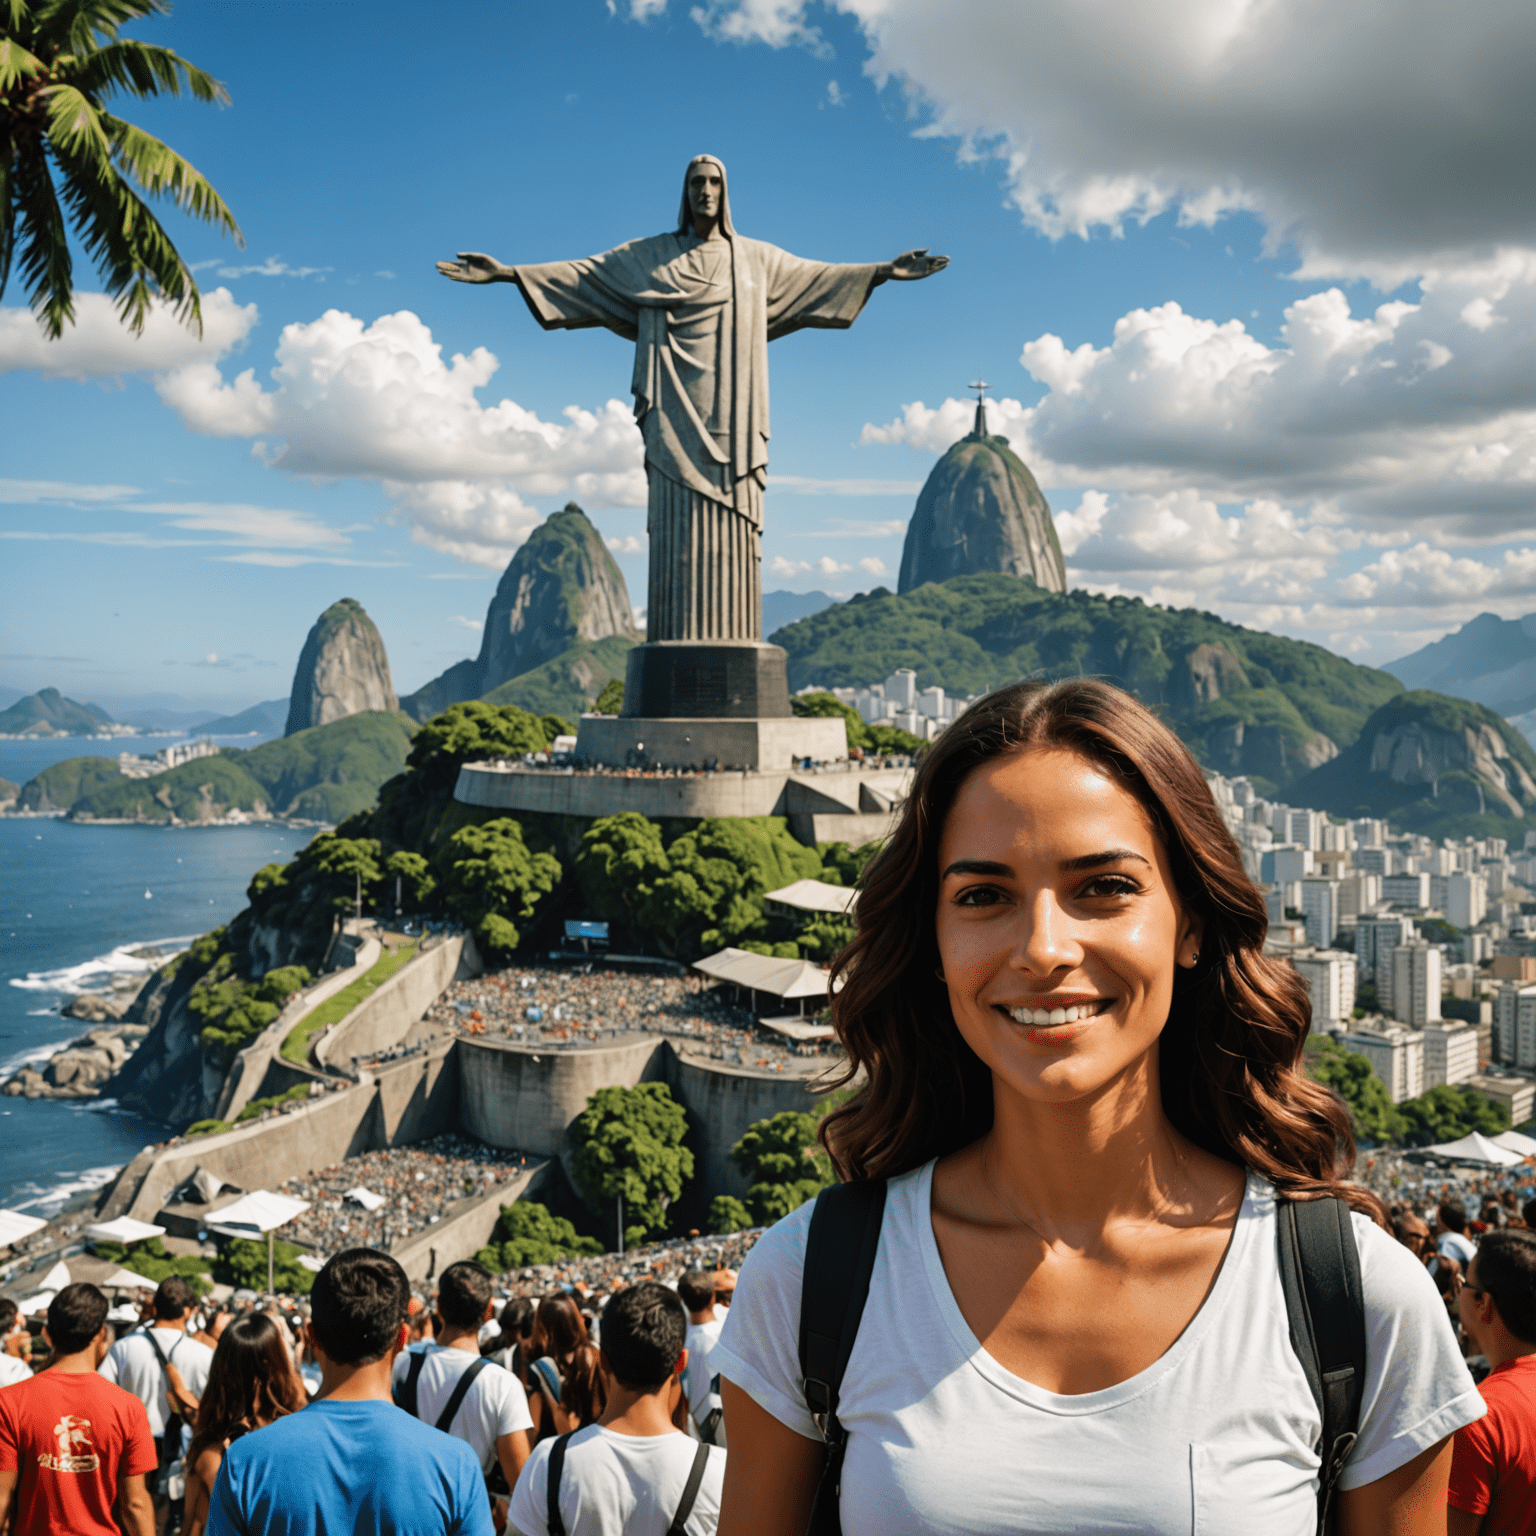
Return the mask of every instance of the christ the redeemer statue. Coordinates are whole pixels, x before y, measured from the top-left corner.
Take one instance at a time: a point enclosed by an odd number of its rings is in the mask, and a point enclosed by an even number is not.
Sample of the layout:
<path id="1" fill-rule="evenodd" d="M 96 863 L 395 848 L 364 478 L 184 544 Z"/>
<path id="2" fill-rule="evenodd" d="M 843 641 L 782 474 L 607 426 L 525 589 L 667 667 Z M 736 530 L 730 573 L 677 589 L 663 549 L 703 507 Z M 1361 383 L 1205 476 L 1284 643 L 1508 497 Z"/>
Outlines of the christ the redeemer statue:
<path id="1" fill-rule="evenodd" d="M 915 249 L 886 264 L 837 264 L 806 260 L 736 232 L 731 221 L 725 167 L 716 157 L 701 154 L 688 164 L 676 232 L 635 240 L 592 258 L 510 267 L 480 253 L 461 253 L 458 262 L 438 262 L 438 271 L 459 282 L 516 282 L 536 320 L 546 329 L 603 326 L 637 343 L 633 383 L 636 417 L 643 436 L 649 495 L 648 641 L 701 642 L 761 640 L 761 535 L 769 440 L 767 342 L 805 327 L 846 328 L 858 317 L 872 289 L 887 280 L 917 280 L 947 267 L 948 259 Z"/>

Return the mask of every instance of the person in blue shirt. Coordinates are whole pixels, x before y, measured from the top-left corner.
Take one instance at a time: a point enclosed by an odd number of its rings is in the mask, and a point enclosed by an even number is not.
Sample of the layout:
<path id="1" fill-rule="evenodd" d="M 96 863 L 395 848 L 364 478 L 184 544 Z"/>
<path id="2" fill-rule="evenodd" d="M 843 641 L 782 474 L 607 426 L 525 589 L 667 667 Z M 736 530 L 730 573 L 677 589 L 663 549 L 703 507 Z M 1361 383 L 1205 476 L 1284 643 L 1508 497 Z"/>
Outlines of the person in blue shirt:
<path id="1" fill-rule="evenodd" d="M 308 1337 L 323 1374 L 320 1394 L 306 1408 L 231 1443 L 211 1496 L 206 1536 L 319 1536 L 339 1532 L 379 1536 L 494 1536 L 483 1473 L 470 1446 L 397 1409 L 391 1398 L 391 1369 L 407 1340 L 408 1280 L 397 1261 L 376 1249 L 351 1248 L 334 1255 L 314 1281 Z"/>

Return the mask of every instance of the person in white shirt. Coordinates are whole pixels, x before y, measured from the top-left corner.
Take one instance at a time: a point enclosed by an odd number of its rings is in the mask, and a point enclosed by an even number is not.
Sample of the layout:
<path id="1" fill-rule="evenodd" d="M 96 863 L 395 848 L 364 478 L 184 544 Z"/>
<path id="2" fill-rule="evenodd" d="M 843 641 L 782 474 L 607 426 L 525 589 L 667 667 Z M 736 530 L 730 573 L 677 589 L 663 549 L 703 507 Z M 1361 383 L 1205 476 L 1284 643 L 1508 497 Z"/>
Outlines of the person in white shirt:
<path id="1" fill-rule="evenodd" d="M 649 1280 L 617 1292 L 605 1307 L 601 1363 L 607 1404 L 599 1422 L 537 1445 L 513 1491 L 508 1527 L 523 1536 L 663 1536 L 678 1523 L 689 1536 L 713 1536 L 717 1526 L 726 1460 L 726 1451 L 697 1443 L 671 1422 L 687 1363 L 687 1316 L 676 1292 Z"/>
<path id="2" fill-rule="evenodd" d="M 688 1364 L 683 1379 L 689 1410 L 701 1437 L 706 1443 L 725 1445 L 718 1391 L 712 1388 L 713 1373 L 709 1363 L 710 1351 L 725 1324 L 715 1316 L 715 1275 L 704 1271 L 688 1271 L 678 1280 L 678 1294 L 688 1312 L 690 1325 L 686 1337 Z"/>
<path id="3" fill-rule="evenodd" d="M 1444 1536 L 1453 1432 L 1485 1413 L 1429 1274 L 1386 1230 L 1382 1202 L 1347 1180 L 1355 1155 L 1344 1105 L 1303 1070 L 1313 1020 L 1306 986 L 1284 960 L 1266 953 L 1267 909 L 1198 763 L 1166 723 L 1135 697 L 1093 677 L 1010 684 L 973 703 L 926 751 L 893 831 L 860 880 L 853 937 L 829 985 L 851 1098 L 822 1120 L 820 1134 L 844 1182 L 885 1200 L 861 1317 L 845 1360 L 839 1342 L 806 1330 L 812 1390 L 797 1357 L 811 1204 L 770 1228 L 748 1255 L 725 1329 L 712 1351 L 731 1441 L 720 1529 L 725 1536 L 781 1536 L 806 1529 L 819 1485 L 838 1500 L 844 1536 L 1041 1536 L 1114 1531 L 1163 1536 L 1312 1536 L 1331 1495 L 1338 1528 L 1354 1536 Z M 1291 1336 L 1281 1266 L 1282 1201 L 1333 1200 L 1307 1220 L 1333 1219 L 1342 1273 L 1351 1244 L 1359 1260 L 1359 1376 L 1358 1432 L 1331 1438 Z M 1143 687 L 1170 689 L 1184 659 Z"/>
<path id="4" fill-rule="evenodd" d="M 505 1497 L 515 1484 L 529 1453 L 532 1423 L 525 1389 L 506 1368 L 479 1354 L 479 1330 L 492 1311 L 493 1280 L 489 1271 L 472 1260 L 449 1265 L 441 1277 L 436 1309 L 443 1326 L 436 1339 L 421 1340 L 397 1358 L 391 1375 L 395 1402 L 422 1420 L 468 1443 L 477 1457 L 493 1494 Z M 472 1372 L 467 1386 L 459 1393 L 463 1380 Z"/>
<path id="5" fill-rule="evenodd" d="M 1464 1276 L 1477 1250 L 1476 1245 L 1466 1234 L 1467 1218 L 1464 1207 L 1457 1201 L 1441 1203 L 1437 1209 L 1436 1234 L 1436 1247 L 1439 1254 L 1457 1261 Z"/>
<path id="6" fill-rule="evenodd" d="M 25 1330 L 17 1331 L 18 1305 L 12 1298 L 0 1298 L 0 1389 L 30 1378 L 32 1373 L 28 1364 L 20 1358 L 20 1344 L 27 1336 Z"/>

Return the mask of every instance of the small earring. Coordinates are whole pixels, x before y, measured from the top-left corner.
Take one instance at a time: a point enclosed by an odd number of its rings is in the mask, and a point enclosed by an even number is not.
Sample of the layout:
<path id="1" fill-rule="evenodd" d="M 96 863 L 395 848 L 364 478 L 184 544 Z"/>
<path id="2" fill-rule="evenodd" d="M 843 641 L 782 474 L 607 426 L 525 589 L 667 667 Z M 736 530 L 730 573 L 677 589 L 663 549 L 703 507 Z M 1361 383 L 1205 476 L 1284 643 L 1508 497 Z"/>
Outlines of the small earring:
<path id="1" fill-rule="evenodd" d="M 1198 965 L 1200 958 L 1200 953 L 1197 949 L 1192 955 L 1189 965 L 1192 968 Z"/>

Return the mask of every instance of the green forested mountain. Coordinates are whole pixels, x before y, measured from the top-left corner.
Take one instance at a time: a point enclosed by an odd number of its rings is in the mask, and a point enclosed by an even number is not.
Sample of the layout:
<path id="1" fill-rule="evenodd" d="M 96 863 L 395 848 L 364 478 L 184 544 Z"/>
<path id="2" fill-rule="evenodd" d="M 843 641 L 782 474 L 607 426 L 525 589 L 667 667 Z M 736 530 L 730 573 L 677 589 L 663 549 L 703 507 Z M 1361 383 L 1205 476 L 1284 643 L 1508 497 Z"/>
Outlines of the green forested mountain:
<path id="1" fill-rule="evenodd" d="M 23 809 L 66 809 L 73 819 L 121 819 L 156 822 L 212 820 L 234 809 L 329 822 L 337 821 L 373 805 L 381 785 L 403 767 L 416 724 L 400 713 L 364 712 L 246 751 L 229 748 L 144 779 L 126 778 L 113 760 L 92 757 L 67 760 L 44 771 L 23 788 Z"/>
<path id="2" fill-rule="evenodd" d="M 1006 574 L 962 576 L 897 596 L 881 588 L 782 628 L 770 638 L 789 652 L 790 686 L 869 686 L 905 666 L 917 671 L 919 688 L 940 685 L 959 695 L 980 692 L 1021 677 L 1098 676 L 1122 686 L 1162 712 L 1203 763 L 1227 773 L 1247 773 L 1272 790 L 1288 784 L 1353 744 L 1370 713 L 1403 690 L 1395 677 L 1345 660 L 1320 646 L 1242 628 L 1203 611 L 1163 609 L 1136 598 L 1099 596 L 1080 591 L 1054 595 Z"/>
<path id="3" fill-rule="evenodd" d="M 50 687 L 21 699 L 0 713 L 0 735 L 96 735 L 103 725 L 113 724 L 111 717 L 95 705 L 81 704 L 62 695 L 58 689 Z"/>
<path id="4" fill-rule="evenodd" d="M 512 705 L 538 715 L 557 714 L 573 718 L 590 709 L 606 684 L 614 678 L 624 682 L 628 653 L 636 642 L 627 636 L 611 635 L 594 642 L 582 641 L 551 660 L 504 683 L 484 695 L 484 702 L 496 707 Z"/>

